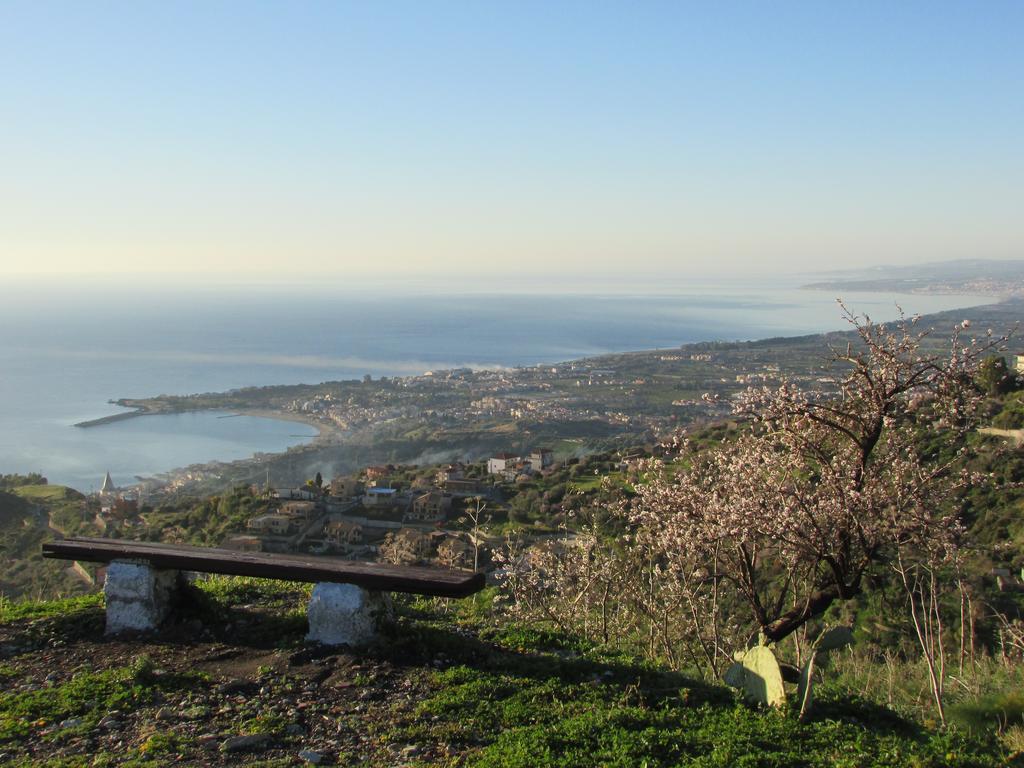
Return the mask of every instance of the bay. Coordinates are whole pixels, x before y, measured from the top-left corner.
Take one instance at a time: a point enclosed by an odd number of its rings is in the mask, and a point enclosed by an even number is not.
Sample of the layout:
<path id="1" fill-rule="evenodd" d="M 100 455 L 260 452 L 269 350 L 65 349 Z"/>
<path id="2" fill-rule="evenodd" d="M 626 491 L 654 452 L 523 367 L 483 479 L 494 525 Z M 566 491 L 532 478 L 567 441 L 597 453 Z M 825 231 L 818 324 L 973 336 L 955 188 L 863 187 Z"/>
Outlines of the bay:
<path id="1" fill-rule="evenodd" d="M 308 441 L 317 431 L 308 425 L 248 416 L 226 419 L 210 413 L 149 416 L 78 430 L 75 422 L 120 412 L 108 399 L 227 390 L 238 387 L 413 374 L 436 368 L 513 366 L 559 361 L 614 351 L 673 347 L 694 341 L 748 339 L 818 332 L 846 327 L 832 294 L 798 289 L 793 279 L 749 278 L 744 281 L 680 281 L 643 286 L 575 284 L 572 293 L 541 281 L 529 291 L 480 285 L 471 290 L 445 290 L 442 286 L 285 284 L 161 286 L 156 284 L 22 283 L 0 306 L 0 472 L 38 472 L 83 491 L 95 489 L 108 469 L 118 484 L 193 463 L 236 459 Z M 900 309 L 921 314 L 991 302 L 986 296 L 851 294 L 850 307 L 877 320 L 895 319 Z"/>

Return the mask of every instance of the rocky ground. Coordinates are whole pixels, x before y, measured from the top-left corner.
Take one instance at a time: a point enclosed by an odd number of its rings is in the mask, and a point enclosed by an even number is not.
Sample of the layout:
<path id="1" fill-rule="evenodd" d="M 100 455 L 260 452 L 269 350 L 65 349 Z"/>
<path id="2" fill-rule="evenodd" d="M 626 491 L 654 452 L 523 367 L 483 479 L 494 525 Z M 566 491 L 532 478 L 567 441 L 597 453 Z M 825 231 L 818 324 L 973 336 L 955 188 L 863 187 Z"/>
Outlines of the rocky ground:
<path id="1" fill-rule="evenodd" d="M 64 615 L 16 620 L 0 625 L 0 677 L 8 694 L 23 698 L 0 715 L 0 764 L 44 762 L 95 765 L 142 762 L 231 765 L 359 764 L 402 765 L 413 761 L 442 762 L 454 753 L 448 744 L 410 744 L 389 736 L 419 718 L 416 707 L 430 695 L 431 674 L 450 665 L 444 653 L 410 653 L 404 644 L 360 651 L 303 646 L 304 623 L 298 610 L 307 598 L 301 585 L 290 590 L 272 586 L 265 594 L 235 594 L 246 601 L 231 605 L 231 596 L 199 592 L 200 603 L 154 636 L 104 638 L 102 607 L 88 606 Z"/>
<path id="2" fill-rule="evenodd" d="M 822 691 L 815 720 L 801 723 L 795 712 L 760 712 L 744 704 L 729 689 L 708 685 L 567 636 L 496 622 L 489 614 L 491 596 L 486 592 L 461 602 L 397 599 L 398 619 L 373 645 L 359 650 L 306 645 L 304 608 L 309 586 L 219 577 L 196 585 L 167 627 L 147 636 L 107 638 L 99 595 L 48 603 L 0 604 L 0 765 L 24 768 L 99 766 L 302 766 L 477 766 L 481 768 L 568 768 L 576 766 L 699 766 L 705 768 L 808 766 L 955 768 L 1024 765 L 1024 755 L 1009 750 L 996 739 L 930 729 L 845 693 Z"/>

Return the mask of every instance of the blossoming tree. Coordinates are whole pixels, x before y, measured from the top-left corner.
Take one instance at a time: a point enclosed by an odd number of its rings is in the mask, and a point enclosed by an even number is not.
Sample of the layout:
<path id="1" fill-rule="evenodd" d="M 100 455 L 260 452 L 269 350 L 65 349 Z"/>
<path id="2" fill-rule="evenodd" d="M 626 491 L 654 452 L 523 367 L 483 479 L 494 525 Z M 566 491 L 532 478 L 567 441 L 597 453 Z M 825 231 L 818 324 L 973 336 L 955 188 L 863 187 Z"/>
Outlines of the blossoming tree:
<path id="1" fill-rule="evenodd" d="M 627 532 L 616 542 L 602 542 L 599 534 L 586 530 L 572 553 L 547 552 L 518 558 L 508 572 L 514 601 L 549 619 L 593 617 L 593 608 L 602 612 L 601 624 L 636 629 L 661 642 L 661 653 L 673 657 L 672 645 L 688 644 L 691 662 L 702 658 L 716 674 L 744 639 L 759 632 L 768 642 L 784 639 L 835 604 L 861 594 L 872 568 L 899 559 L 903 563 L 925 556 L 932 563 L 955 552 L 961 531 L 952 500 L 966 479 L 956 450 L 938 459 L 925 433 L 955 446 L 973 421 L 980 396 L 972 382 L 982 356 L 1002 341 L 991 336 L 967 343 L 962 340 L 967 324 L 955 330 L 949 343 L 928 345 L 914 318 L 879 326 L 844 309 L 857 340 L 830 354 L 837 379 L 832 391 L 807 391 L 791 383 L 747 391 L 734 408 L 746 425 L 739 437 L 710 450 L 694 451 L 683 441 L 673 462 L 650 462 L 631 502 L 620 505 Z"/>
<path id="2" fill-rule="evenodd" d="M 971 425 L 979 398 L 972 382 L 981 355 L 998 341 L 964 344 L 958 328 L 945 352 L 925 354 L 921 345 L 928 332 L 915 331 L 916 320 L 903 320 L 889 327 L 847 315 L 857 331 L 860 342 L 832 352 L 832 363 L 843 368 L 836 395 L 808 393 L 791 384 L 748 390 L 736 407 L 737 414 L 751 419 L 751 430 L 734 442 L 693 458 L 690 468 L 677 474 L 657 473 L 651 483 L 639 488 L 640 500 L 632 519 L 638 530 L 656 538 L 671 570 L 704 570 L 710 561 L 748 607 L 754 623 L 769 641 L 782 639 L 839 600 L 850 599 L 861 592 L 868 569 L 899 549 L 942 554 L 955 549 L 959 528 L 957 515 L 949 513 L 949 500 L 965 476 L 954 470 L 955 460 L 937 461 L 922 452 L 921 430 L 942 430 L 950 441 Z"/>

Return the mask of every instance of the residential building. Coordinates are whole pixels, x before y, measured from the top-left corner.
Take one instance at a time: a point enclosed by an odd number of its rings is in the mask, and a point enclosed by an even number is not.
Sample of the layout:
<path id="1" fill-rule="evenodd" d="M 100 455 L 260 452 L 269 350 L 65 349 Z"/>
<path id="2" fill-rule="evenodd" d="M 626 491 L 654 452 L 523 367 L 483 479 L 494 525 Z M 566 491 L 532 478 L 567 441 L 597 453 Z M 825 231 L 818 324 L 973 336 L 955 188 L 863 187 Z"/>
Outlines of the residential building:
<path id="1" fill-rule="evenodd" d="M 460 480 L 464 479 L 464 469 L 463 465 L 457 463 L 455 464 L 450 464 L 440 469 L 435 476 L 435 481 L 439 486 L 443 486 L 453 480 Z"/>
<path id="2" fill-rule="evenodd" d="M 287 516 L 297 521 L 308 521 L 312 519 L 316 516 L 316 504 L 311 501 L 293 501 L 285 503 L 281 506 L 279 514 Z"/>
<path id="3" fill-rule="evenodd" d="M 295 519 L 289 516 L 280 514 L 265 514 L 250 519 L 247 524 L 247 528 L 252 531 L 277 535 L 289 535 L 296 529 Z"/>
<path id="4" fill-rule="evenodd" d="M 488 459 L 487 466 L 487 472 L 490 474 L 500 474 L 512 466 L 521 458 L 513 454 L 502 452 Z"/>
<path id="5" fill-rule="evenodd" d="M 351 477 L 336 477 L 331 482 L 329 488 L 331 496 L 344 499 L 352 498 L 363 492 L 363 485 L 358 479 Z"/>
<path id="6" fill-rule="evenodd" d="M 432 556 L 434 551 L 433 542 L 431 535 L 417 529 L 404 527 L 393 534 L 389 534 L 392 538 L 392 547 L 398 561 L 402 562 L 414 560 L 423 560 Z"/>
<path id="7" fill-rule="evenodd" d="M 377 508 L 388 507 L 394 507 L 398 501 L 398 490 L 390 488 L 381 488 L 373 487 L 367 489 L 363 497 L 363 505 L 367 507 Z"/>
<path id="8" fill-rule="evenodd" d="M 296 488 L 294 489 L 280 489 L 275 491 L 274 494 L 277 498 L 282 499 L 312 501 L 316 499 L 316 494 L 312 489 L 306 488 Z"/>
<path id="9" fill-rule="evenodd" d="M 368 480 L 377 480 L 388 477 L 390 475 L 395 471 L 395 467 L 389 464 L 387 465 L 380 465 L 367 467 L 365 470 L 365 475 Z"/>
<path id="10" fill-rule="evenodd" d="M 517 461 L 511 463 L 501 474 L 506 481 L 511 482 L 515 481 L 521 477 L 529 478 L 536 473 L 530 461 Z"/>
<path id="11" fill-rule="evenodd" d="M 431 491 L 420 495 L 414 498 L 410 509 L 404 519 L 426 522 L 437 522 L 445 519 L 451 508 L 452 501 L 451 497 L 436 491 Z"/>
<path id="12" fill-rule="evenodd" d="M 547 448 L 537 448 L 530 452 L 527 459 L 532 466 L 533 470 L 539 472 L 550 467 L 554 461 L 554 455 L 552 450 Z"/>
<path id="13" fill-rule="evenodd" d="M 358 523 L 347 521 L 330 521 L 325 528 L 325 537 L 329 540 L 338 545 L 345 546 L 355 546 L 363 543 L 364 535 L 364 531 L 363 526 Z"/>

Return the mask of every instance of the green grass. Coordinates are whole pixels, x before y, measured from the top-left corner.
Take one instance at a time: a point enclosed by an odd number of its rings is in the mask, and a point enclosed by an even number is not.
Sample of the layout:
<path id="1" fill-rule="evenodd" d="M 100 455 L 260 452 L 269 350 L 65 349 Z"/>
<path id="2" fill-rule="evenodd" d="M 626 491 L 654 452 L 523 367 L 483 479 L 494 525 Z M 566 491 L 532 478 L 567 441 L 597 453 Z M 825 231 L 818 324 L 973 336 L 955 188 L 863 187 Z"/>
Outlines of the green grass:
<path id="1" fill-rule="evenodd" d="M 73 489 L 64 486 L 56 485 L 26 485 L 13 488 L 12 492 L 21 497 L 29 500 L 38 501 L 46 501 L 50 502 L 83 498 L 81 494 Z"/>
<path id="2" fill-rule="evenodd" d="M 131 665 L 98 672 L 82 672 L 60 685 L 22 692 L 0 693 L 0 743 L 29 736 L 70 718 L 76 718 L 82 721 L 74 730 L 92 728 L 105 713 L 115 709 L 131 709 L 136 706 L 151 701 L 157 691 L 189 688 L 205 681 L 205 677 L 196 673 L 185 673 L 156 675 L 149 660 L 143 657 Z"/>
<path id="3" fill-rule="evenodd" d="M 408 719 L 385 735 L 388 740 L 415 743 L 434 741 L 451 745 L 463 756 L 460 765 L 482 768 L 567 768 L 580 765 L 717 768 L 827 768 L 904 768 L 988 768 L 1024 764 L 1024 757 L 1012 755 L 990 729 L 973 731 L 958 727 L 944 732 L 899 715 L 836 685 L 821 686 L 815 716 L 801 723 L 795 710 L 760 711 L 741 702 L 735 692 L 720 685 L 709 685 L 621 653 L 601 649 L 570 635 L 513 626 L 478 632 L 485 645 L 452 645 L 443 631 L 432 635 L 421 630 L 411 647 L 430 657 L 443 651 L 456 665 L 430 676 L 431 693 L 421 701 Z M 457 611 L 455 626 L 467 623 L 466 611 Z"/>
<path id="4" fill-rule="evenodd" d="M 198 619 L 219 638 L 229 642 L 245 641 L 264 647 L 291 647 L 300 645 L 308 629 L 306 610 L 313 584 L 247 577 L 211 576 L 194 582 L 191 593 L 183 602 L 181 611 L 183 619 Z"/>
<path id="5" fill-rule="evenodd" d="M 601 487 L 604 475 L 592 475 L 594 474 L 585 475 L 581 474 L 568 481 L 569 491 L 575 493 L 583 493 L 597 490 Z"/>
<path id="6" fill-rule="evenodd" d="M 816 710 L 810 722 L 801 722 L 794 710 L 762 711 L 742 703 L 732 689 L 699 681 L 623 652 L 597 646 L 573 635 L 513 624 L 494 624 L 490 590 L 477 600 L 452 601 L 396 596 L 399 619 L 374 645 L 358 651 L 371 665 L 350 677 L 362 709 L 346 711 L 347 726 L 363 731 L 374 744 L 442 744 L 459 768 L 568 768 L 572 766 L 738 768 L 861 768 L 992 768 L 1024 764 L 1015 742 L 999 741 L 991 725 L 995 719 L 1010 726 L 1024 715 L 1024 698 L 1008 694 L 975 701 L 975 708 L 950 708 L 952 728 L 946 733 L 858 695 L 830 669 L 816 696 Z M 127 667 L 82 672 L 51 687 L 18 691 L 22 678 L 13 667 L 0 666 L 0 684 L 11 692 L 0 694 L 0 752 L 9 741 L 41 743 L 87 732 L 109 710 L 135 711 L 158 704 L 158 692 L 189 691 L 188 700 L 202 702 L 210 681 L 189 670 L 159 674 L 146 660 Z M 198 583 L 195 596 L 210 614 L 209 626 L 216 636 L 230 621 L 232 642 L 239 642 L 239 618 L 254 618 L 250 632 L 271 632 L 269 647 L 286 648 L 302 640 L 297 621 L 309 585 L 216 576 Z M 232 710 L 230 732 L 283 736 L 293 718 L 285 711 L 304 682 L 261 666 L 261 685 L 269 689 Z M 186 739 L 147 726 L 124 755 L 98 756 L 96 763 L 55 762 L 25 757 L 19 765 L 164 765 L 198 749 Z M 22 609 L 22 615 L 53 616 L 91 604 L 79 600 Z M 392 696 L 407 682 L 417 697 Z M 54 728 L 69 717 L 83 721 L 74 727 Z"/>
<path id="7" fill-rule="evenodd" d="M 60 616 L 64 617 L 87 610 L 102 607 L 103 603 L 103 597 L 101 592 L 87 595 L 55 600 L 43 601 L 26 600 L 13 602 L 0 595 L 0 624 L 23 619 L 34 619 Z"/>
<path id="8" fill-rule="evenodd" d="M 460 666 L 434 676 L 435 694 L 420 705 L 417 715 L 451 742 L 483 745 L 470 753 L 465 765 L 483 768 L 567 768 L 580 765 L 621 766 L 690 766 L 708 768 L 807 766 L 874 767 L 1005 766 L 1000 750 L 990 741 L 977 741 L 966 735 L 928 730 L 856 701 L 837 699 L 822 706 L 829 714 L 809 723 L 801 723 L 793 712 L 759 712 L 725 695 L 710 696 L 698 687 L 660 690 L 641 680 L 631 684 L 618 678 L 621 670 L 593 679 L 569 681 L 562 675 L 540 677 L 519 673 L 496 673 Z M 417 736 L 415 728 L 405 736 Z"/>
<path id="9" fill-rule="evenodd" d="M 278 735 L 283 733 L 289 723 L 289 720 L 280 715 L 273 713 L 263 713 L 241 721 L 239 729 L 242 734 L 251 735 Z"/>
<path id="10" fill-rule="evenodd" d="M 951 721 L 964 729 L 974 732 L 985 732 L 997 727 L 1018 726 L 1024 723 L 1024 693 L 1019 690 L 989 695 L 974 701 L 960 702 L 949 708 L 948 714 Z"/>
<path id="11" fill-rule="evenodd" d="M 175 762 L 171 758 L 180 751 L 185 744 L 189 740 L 175 733 L 161 730 L 153 733 L 146 738 L 138 748 L 139 760 L 136 762 L 140 765 L 153 764 L 165 764 L 169 762 Z M 111 764 L 119 764 L 117 761 Z"/>
<path id="12" fill-rule="evenodd" d="M 741 705 L 730 708 L 665 706 L 657 709 L 626 705 L 576 707 L 551 722 L 508 729 L 467 763 L 481 768 L 595 765 L 608 766 L 699 766 L 703 768 L 815 766 L 844 768 L 924 766 L 942 767 L 1000 765 L 1001 761 L 985 756 L 957 736 L 936 734 L 921 739 L 833 722 L 804 725 L 784 714 L 755 712 Z"/>
<path id="13" fill-rule="evenodd" d="M 308 583 L 250 577 L 211 575 L 194 582 L 195 587 L 217 601 L 234 604 L 250 602 L 258 600 L 264 601 L 281 599 L 302 598 L 308 599 L 311 594 L 313 585 Z"/>

